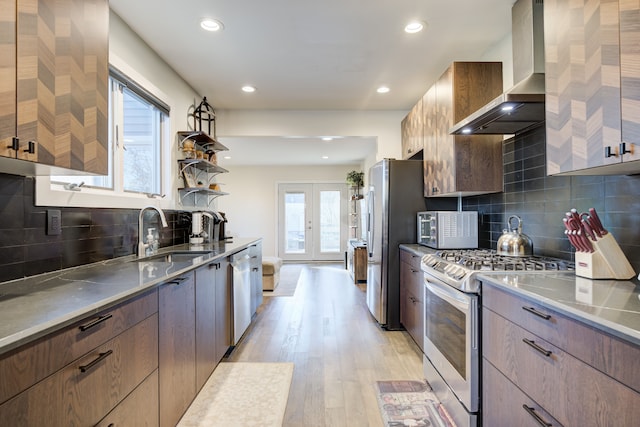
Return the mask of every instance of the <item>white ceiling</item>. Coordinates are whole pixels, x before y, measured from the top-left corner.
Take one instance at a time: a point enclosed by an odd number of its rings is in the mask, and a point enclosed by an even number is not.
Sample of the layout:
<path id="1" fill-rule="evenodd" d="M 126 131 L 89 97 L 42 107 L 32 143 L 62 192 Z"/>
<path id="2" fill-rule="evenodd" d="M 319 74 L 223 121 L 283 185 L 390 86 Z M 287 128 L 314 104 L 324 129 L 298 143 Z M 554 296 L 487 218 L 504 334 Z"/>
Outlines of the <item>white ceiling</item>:
<path id="1" fill-rule="evenodd" d="M 110 7 L 175 70 L 217 109 L 332 110 L 408 110 L 453 60 L 478 60 L 486 50 L 504 38 L 511 30 L 511 7 L 515 0 L 178 0 L 110 0 Z M 235 159 L 225 164 L 239 164 L 241 158 L 252 164 L 262 161 L 259 157 L 292 157 L 297 164 L 320 164 L 317 140 L 271 139 L 270 143 L 282 146 L 286 150 L 283 154 L 270 149 L 270 154 L 255 150 L 265 145 L 253 138 L 231 138 L 221 142 L 229 147 Z M 333 162 L 342 163 L 355 156 L 362 160 L 370 151 L 363 152 L 362 138 L 348 138 L 341 141 L 342 160 L 334 150 Z M 205 17 L 215 18 L 224 24 L 224 30 L 216 33 L 204 32 L 198 22 Z M 407 22 L 418 19 L 427 23 L 426 29 L 418 34 L 406 34 L 403 29 Z M 245 94 L 239 89 L 248 83 L 258 88 L 254 94 Z M 376 93 L 376 87 L 387 85 L 391 91 L 383 95 Z M 242 157 L 234 151 L 249 145 Z"/>

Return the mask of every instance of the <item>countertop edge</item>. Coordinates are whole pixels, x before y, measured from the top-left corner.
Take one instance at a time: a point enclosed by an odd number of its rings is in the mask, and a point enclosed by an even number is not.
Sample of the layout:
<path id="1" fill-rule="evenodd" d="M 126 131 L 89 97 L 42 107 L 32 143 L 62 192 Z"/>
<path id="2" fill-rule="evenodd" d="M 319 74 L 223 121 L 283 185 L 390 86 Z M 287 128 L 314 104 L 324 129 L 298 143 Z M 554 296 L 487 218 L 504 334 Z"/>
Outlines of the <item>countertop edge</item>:
<path id="1" fill-rule="evenodd" d="M 83 306 L 62 316 L 58 319 L 28 328 L 7 336 L 0 338 L 0 357 L 5 354 L 37 340 L 45 336 L 59 331 L 68 326 L 96 313 L 103 311 L 143 294 L 164 284 L 171 279 L 196 269 L 204 265 L 242 250 L 262 240 L 262 238 L 243 238 L 237 245 L 232 242 L 224 242 L 233 245 L 229 249 L 219 253 L 213 253 L 200 262 L 189 265 L 149 282 L 145 286 L 117 294 L 88 305 Z M 100 262 L 58 271 L 55 273 L 59 273 L 69 270 L 77 270 L 98 264 L 108 266 L 131 261 L 137 258 L 134 254 Z M 195 247 L 186 244 L 162 248 L 157 252 L 160 254 L 178 250 L 188 250 L 201 251 L 203 247 Z M 10 282 L 15 283 L 22 279 L 18 279 Z"/>

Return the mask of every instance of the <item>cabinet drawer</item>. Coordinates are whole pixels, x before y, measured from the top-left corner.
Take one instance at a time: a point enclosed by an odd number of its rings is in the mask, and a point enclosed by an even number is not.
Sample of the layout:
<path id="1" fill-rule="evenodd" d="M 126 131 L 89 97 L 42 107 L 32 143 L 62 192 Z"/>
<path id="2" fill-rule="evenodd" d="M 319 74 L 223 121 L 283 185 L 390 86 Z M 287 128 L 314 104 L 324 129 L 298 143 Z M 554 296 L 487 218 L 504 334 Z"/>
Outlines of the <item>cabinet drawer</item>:
<path id="1" fill-rule="evenodd" d="M 483 284 L 482 290 L 483 306 L 490 309 L 590 365 L 634 389 L 640 393 L 640 361 L 638 357 L 640 348 L 636 346 L 569 318 L 529 300 L 509 293 L 492 286 Z"/>
<path id="2" fill-rule="evenodd" d="M 627 426 L 634 425 L 640 417 L 640 394 L 572 356 L 546 341 L 485 308 L 483 312 L 483 356 L 525 393 L 542 406 L 559 421 L 566 426 Z"/>
<path id="3" fill-rule="evenodd" d="M 157 313 L 141 322 L 18 395 L 0 406 L 0 425 L 23 426 L 43 425 L 43 420 L 47 420 L 46 426 L 87 426 L 96 424 L 158 367 L 158 322 Z"/>
<path id="4" fill-rule="evenodd" d="M 401 322 L 423 353 L 424 351 L 424 323 L 423 319 L 424 307 L 423 302 L 409 292 L 403 291 L 405 292 L 401 292 Z"/>
<path id="5" fill-rule="evenodd" d="M 7 400 L 76 359 L 158 311 L 157 291 L 153 291 L 93 316 L 9 353 L 0 358 L 0 393 L 0 403 Z"/>
<path id="6" fill-rule="evenodd" d="M 400 272 L 401 276 L 400 280 L 404 288 L 421 302 L 423 301 L 424 285 L 424 279 L 422 271 L 420 269 L 416 269 L 409 265 L 405 263 L 401 263 L 401 268 Z"/>
<path id="7" fill-rule="evenodd" d="M 125 426 L 138 427 L 157 427 L 159 424 L 158 401 L 158 372 L 156 369 L 152 374 L 147 377 L 142 384 L 141 384 L 102 420 L 96 427 L 121 427 Z"/>
<path id="8" fill-rule="evenodd" d="M 402 249 L 400 251 L 400 260 L 410 265 L 414 270 L 421 271 L 420 264 L 422 256 L 416 254 L 410 251 Z"/>
<path id="9" fill-rule="evenodd" d="M 483 398 L 482 402 L 483 420 L 484 425 L 494 427 L 540 427 L 544 421 L 550 426 L 556 427 L 562 425 L 511 382 L 492 365 L 483 358 Z M 541 421 L 536 420 L 536 415 Z M 529 408 L 528 412 L 524 406 Z"/>

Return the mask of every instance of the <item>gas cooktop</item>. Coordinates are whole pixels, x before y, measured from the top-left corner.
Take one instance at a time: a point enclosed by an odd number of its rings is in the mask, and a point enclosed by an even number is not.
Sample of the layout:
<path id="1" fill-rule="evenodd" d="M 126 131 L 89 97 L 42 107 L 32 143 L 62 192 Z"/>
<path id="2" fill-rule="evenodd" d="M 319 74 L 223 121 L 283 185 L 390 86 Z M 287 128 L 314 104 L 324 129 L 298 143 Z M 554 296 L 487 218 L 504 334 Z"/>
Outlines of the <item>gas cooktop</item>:
<path id="1" fill-rule="evenodd" d="M 475 277 L 480 273 L 493 271 L 498 272 L 521 271 L 532 272 L 563 271 L 570 272 L 574 270 L 574 262 L 555 258 L 536 256 L 515 257 L 499 255 L 495 250 L 481 249 L 463 249 L 459 250 L 441 250 L 433 254 L 428 254 L 423 257 L 421 263 L 421 269 L 425 272 L 464 292 L 479 293 L 479 283 Z"/>

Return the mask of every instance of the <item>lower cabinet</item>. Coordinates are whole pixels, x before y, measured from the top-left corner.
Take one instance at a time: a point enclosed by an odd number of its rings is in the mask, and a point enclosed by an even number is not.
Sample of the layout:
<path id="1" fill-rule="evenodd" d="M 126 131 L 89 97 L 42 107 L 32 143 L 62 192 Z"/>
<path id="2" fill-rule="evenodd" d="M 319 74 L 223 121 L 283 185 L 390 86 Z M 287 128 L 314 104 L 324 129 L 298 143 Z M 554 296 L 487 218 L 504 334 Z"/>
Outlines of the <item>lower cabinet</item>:
<path id="1" fill-rule="evenodd" d="M 218 260 L 206 266 L 198 268 L 195 272 L 195 313 L 196 319 L 195 324 L 196 362 L 196 390 L 200 390 L 207 380 L 219 362 L 224 356 L 231 344 L 231 300 L 231 295 L 227 271 L 229 267 L 227 260 Z"/>
<path id="2" fill-rule="evenodd" d="M 120 403 L 150 375 L 157 370 L 158 320 L 156 313 L 140 322 L 24 391 L 0 406 L 0 426 L 37 426 L 41 425 L 56 426 L 88 426 L 97 424 Z M 157 400 L 153 406 L 139 408 L 141 418 L 148 418 L 152 420 L 157 416 Z M 61 347 L 60 352 L 66 351 Z"/>
<path id="3" fill-rule="evenodd" d="M 157 427 L 159 424 L 158 401 L 158 369 L 146 378 L 135 390 L 105 417 L 96 427 L 122 427 L 126 426 L 139 427 Z"/>
<path id="4" fill-rule="evenodd" d="M 484 425 L 499 426 L 529 425 L 600 426 L 635 426 L 640 416 L 640 394 L 636 388 L 638 374 L 637 347 L 539 305 L 532 301 L 511 294 L 483 283 L 482 341 L 483 345 L 483 413 Z"/>
<path id="5" fill-rule="evenodd" d="M 229 271 L 230 267 L 228 259 L 225 258 L 217 261 L 219 266 L 216 270 L 216 275 L 215 302 L 216 306 L 215 313 L 215 331 L 216 343 L 215 348 L 216 354 L 215 359 L 219 362 L 225 355 L 232 344 L 232 329 L 233 325 L 232 310 L 232 290 L 231 275 Z"/>
<path id="6" fill-rule="evenodd" d="M 423 289 L 423 276 L 420 266 L 421 257 L 407 250 L 400 249 L 400 319 L 402 324 L 422 351 L 424 352 L 424 312 Z"/>
<path id="7" fill-rule="evenodd" d="M 196 390 L 200 390 L 214 370 L 218 360 L 216 360 L 216 342 L 215 313 L 217 305 L 216 302 L 216 269 L 220 267 L 218 263 L 212 263 L 206 266 L 198 268 L 195 272 L 195 332 L 196 356 L 195 360 L 196 376 Z"/>
<path id="8" fill-rule="evenodd" d="M 196 378 L 195 365 L 196 353 L 195 302 L 195 288 L 194 273 L 190 272 L 169 282 L 159 288 L 159 341 L 158 346 L 160 426 L 175 426 L 193 400 L 196 393 Z"/>
<path id="9" fill-rule="evenodd" d="M 262 270 L 262 243 L 261 241 L 249 246 L 249 250 L 251 271 L 250 275 L 251 279 L 251 313 L 252 315 L 256 313 L 257 309 L 262 303 L 263 299 Z"/>

